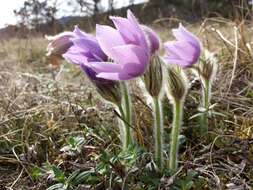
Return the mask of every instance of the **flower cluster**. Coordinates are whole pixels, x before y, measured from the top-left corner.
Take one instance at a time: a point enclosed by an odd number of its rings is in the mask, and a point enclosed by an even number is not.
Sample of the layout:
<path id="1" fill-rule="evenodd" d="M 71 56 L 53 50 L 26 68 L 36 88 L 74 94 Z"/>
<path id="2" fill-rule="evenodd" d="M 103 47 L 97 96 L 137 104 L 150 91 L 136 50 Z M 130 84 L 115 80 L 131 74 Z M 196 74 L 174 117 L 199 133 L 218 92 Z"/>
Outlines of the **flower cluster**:
<path id="1" fill-rule="evenodd" d="M 149 95 L 153 100 L 155 152 L 154 160 L 161 170 L 164 166 L 163 149 L 163 115 L 161 101 L 163 88 L 171 101 L 174 108 L 174 112 L 171 136 L 169 166 L 172 171 L 176 171 L 177 163 L 178 141 L 183 114 L 183 107 L 188 88 L 188 82 L 184 70 L 188 68 L 195 68 L 203 83 L 207 84 L 208 81 L 212 81 L 216 72 L 214 70 L 215 66 L 209 59 L 200 63 L 197 67 L 193 66 L 199 61 L 201 54 L 201 44 L 198 38 L 186 29 L 180 23 L 179 28 L 171 30 L 177 41 L 169 41 L 161 44 L 158 35 L 150 28 L 139 23 L 131 11 L 129 9 L 126 18 L 111 16 L 110 18 L 114 25 L 114 27 L 103 25 L 96 25 L 96 31 L 95 35 L 88 34 L 82 31 L 76 26 L 73 32 L 64 32 L 52 37 L 47 37 L 50 41 L 48 48 L 48 56 L 55 56 L 63 58 L 70 63 L 78 65 L 90 80 L 97 90 L 101 97 L 114 104 L 120 113 L 121 119 L 119 127 L 124 151 L 128 146 L 136 144 L 132 135 L 134 126 L 132 121 L 131 102 L 127 81 L 136 78 L 140 76 Z M 204 92 L 210 93 L 210 82 L 208 87 L 204 85 Z M 205 106 L 209 106 L 210 94 L 203 93 L 208 97 L 208 102 L 205 102 Z M 160 57 L 159 53 L 164 47 L 165 55 Z"/>

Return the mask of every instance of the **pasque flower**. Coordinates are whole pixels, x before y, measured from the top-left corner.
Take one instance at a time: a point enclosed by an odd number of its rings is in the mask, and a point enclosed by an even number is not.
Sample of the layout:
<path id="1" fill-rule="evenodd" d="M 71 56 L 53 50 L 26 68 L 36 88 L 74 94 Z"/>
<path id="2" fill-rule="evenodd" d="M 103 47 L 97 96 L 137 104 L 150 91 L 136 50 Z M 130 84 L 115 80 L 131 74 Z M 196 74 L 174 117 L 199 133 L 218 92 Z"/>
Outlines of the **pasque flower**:
<path id="1" fill-rule="evenodd" d="M 174 172 L 177 170 L 178 158 L 179 136 L 182 123 L 183 115 L 183 109 L 186 93 L 187 95 L 188 88 L 187 83 L 188 85 L 187 79 L 182 69 L 178 68 L 171 67 L 168 71 L 168 86 L 167 94 L 169 99 L 170 99 L 173 106 L 173 120 L 171 133 L 170 142 L 170 152 L 169 167 L 172 172 Z"/>
<path id="2" fill-rule="evenodd" d="M 153 30 L 145 26 L 142 26 L 142 28 L 145 34 L 149 49 L 150 54 L 149 63 L 145 72 L 143 76 L 143 81 L 148 92 L 152 97 L 158 97 L 160 93 L 162 86 L 162 77 L 163 79 L 162 72 L 162 61 L 158 55 L 158 51 L 160 47 L 159 37 L 157 35 Z"/>
<path id="3" fill-rule="evenodd" d="M 183 68 L 189 67 L 197 62 L 199 58 L 201 50 L 200 46 L 200 42 L 199 39 L 187 30 L 186 30 L 181 23 L 177 29 L 173 29 L 172 32 L 175 37 L 177 41 L 169 41 L 164 44 L 165 49 L 166 51 L 166 55 L 163 59 L 169 64 L 174 64 L 178 65 Z"/>
<path id="4" fill-rule="evenodd" d="M 62 56 L 68 61 L 75 64 L 79 65 L 96 88 L 100 95 L 105 99 L 116 104 L 120 104 L 121 100 L 120 84 L 118 82 L 104 79 L 96 77 L 97 73 L 90 67 L 91 62 L 107 61 L 108 57 L 104 54 L 99 45 L 95 37 L 91 35 L 87 34 L 83 32 L 76 26 L 72 34 L 72 38 L 68 39 L 73 43 L 66 52 Z"/>
<path id="5" fill-rule="evenodd" d="M 124 124 L 124 129 L 120 130 L 121 131 L 121 135 L 123 139 L 123 149 L 127 148 L 132 142 L 130 131 L 131 120 L 129 112 L 130 112 L 130 104 L 127 90 L 125 85 L 120 83 L 119 81 L 115 81 L 97 77 L 99 69 L 98 68 L 94 69 L 91 64 L 102 63 L 108 63 L 109 67 L 106 68 L 110 70 L 110 65 L 114 65 L 110 61 L 109 57 L 107 56 L 101 48 L 96 37 L 85 33 L 80 30 L 77 26 L 73 32 L 74 37 L 70 38 L 70 39 L 73 44 L 66 52 L 63 56 L 65 59 L 72 63 L 79 65 L 86 74 L 90 80 L 94 85 L 101 96 L 105 99 L 115 104 L 118 108 L 124 121 L 123 126 Z"/>
<path id="6" fill-rule="evenodd" d="M 114 63 L 106 61 L 102 62 L 92 63 L 91 66 L 97 73 L 97 77 L 106 79 L 115 80 L 128 80 L 139 76 L 144 73 L 149 62 L 150 52 L 149 44 L 147 42 L 146 37 L 142 28 L 139 24 L 137 20 L 129 9 L 127 13 L 127 18 L 117 17 L 111 16 L 110 19 L 114 22 L 115 28 L 109 26 L 101 25 L 96 25 L 96 37 L 100 46 L 103 51 L 108 57 L 114 61 Z M 149 33 L 151 37 L 149 38 L 153 39 L 151 34 Z"/>
<path id="7" fill-rule="evenodd" d="M 146 90 L 152 98 L 153 102 L 152 111 L 153 111 L 154 123 L 154 132 L 153 134 L 155 142 L 154 155 L 154 160 L 158 169 L 163 170 L 164 163 L 163 154 L 163 116 L 161 100 L 161 91 L 163 82 L 162 61 L 159 56 L 158 53 L 160 46 L 159 38 L 153 30 L 145 26 L 142 26 L 148 45 L 150 54 L 149 63 L 145 72 L 143 76 L 143 81 L 145 85 L 146 89 Z"/>
<path id="8" fill-rule="evenodd" d="M 217 73 L 217 68 L 218 66 L 217 61 L 218 61 L 213 53 L 212 53 L 205 49 L 204 54 L 197 67 L 195 67 L 197 76 L 199 77 L 202 84 L 202 102 L 201 106 L 203 109 L 202 114 L 200 118 L 200 131 L 202 135 L 206 135 L 208 131 L 208 126 L 210 103 L 212 93 L 211 92 L 213 81 Z"/>
<path id="9" fill-rule="evenodd" d="M 180 24 L 178 28 L 171 30 L 177 41 L 169 41 L 164 44 L 166 55 L 163 59 L 169 64 L 173 64 L 182 67 L 178 68 L 170 67 L 168 71 L 168 89 L 167 94 L 173 105 L 173 121 L 170 142 L 170 154 L 169 167 L 172 172 L 174 172 L 177 170 L 179 138 L 180 130 L 182 123 L 183 111 L 183 107 L 187 90 L 187 86 L 188 82 L 187 81 L 183 70 L 180 68 L 184 68 L 190 67 L 197 62 L 200 56 L 201 49 L 200 46 L 200 42 L 197 37 L 188 31 Z"/>
<path id="10" fill-rule="evenodd" d="M 51 56 L 63 57 L 68 61 L 75 64 L 79 65 L 80 67 L 85 73 L 90 80 L 94 85 L 101 96 L 106 100 L 116 104 L 120 104 L 121 100 L 121 94 L 120 85 L 118 82 L 104 79 L 96 77 L 97 73 L 89 66 L 92 62 L 107 61 L 108 57 L 104 54 L 99 45 L 95 37 L 91 35 L 87 34 L 83 32 L 76 26 L 73 32 L 63 32 L 57 35 L 53 36 L 48 36 L 46 37 L 50 42 L 47 48 L 48 53 L 46 55 Z"/>

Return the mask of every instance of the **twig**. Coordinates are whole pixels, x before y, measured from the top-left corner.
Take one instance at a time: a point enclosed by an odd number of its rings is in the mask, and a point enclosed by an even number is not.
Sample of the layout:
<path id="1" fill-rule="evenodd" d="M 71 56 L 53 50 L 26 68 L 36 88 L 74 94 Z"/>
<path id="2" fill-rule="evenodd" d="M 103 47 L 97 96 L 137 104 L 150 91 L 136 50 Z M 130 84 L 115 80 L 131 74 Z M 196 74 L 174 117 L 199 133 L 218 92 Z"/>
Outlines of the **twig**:
<path id="1" fill-rule="evenodd" d="M 234 27 L 234 31 L 235 43 L 235 47 L 234 58 L 234 62 L 233 66 L 231 79 L 229 85 L 227 93 L 228 94 L 231 88 L 233 80 L 235 76 L 236 67 L 238 58 L 238 28 L 236 27 Z"/>

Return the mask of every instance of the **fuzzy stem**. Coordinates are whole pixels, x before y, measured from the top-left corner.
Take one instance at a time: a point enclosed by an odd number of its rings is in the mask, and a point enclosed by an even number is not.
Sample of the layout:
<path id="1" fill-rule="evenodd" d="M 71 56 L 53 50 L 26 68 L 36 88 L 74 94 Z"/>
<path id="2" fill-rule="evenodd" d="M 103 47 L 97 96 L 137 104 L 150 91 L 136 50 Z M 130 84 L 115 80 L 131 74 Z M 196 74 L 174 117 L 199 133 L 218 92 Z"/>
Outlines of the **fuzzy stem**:
<path id="1" fill-rule="evenodd" d="M 204 109 L 205 107 L 205 113 L 202 114 L 201 119 L 201 134 L 204 135 L 208 132 L 208 114 L 210 99 L 210 81 L 208 80 L 203 80 L 203 95 L 202 99 L 203 103 L 202 102 Z"/>
<path id="2" fill-rule="evenodd" d="M 163 121 L 161 107 L 160 101 L 158 97 L 154 97 L 153 99 L 154 105 L 154 117 L 155 121 L 154 125 L 155 129 L 155 160 L 158 167 L 158 168 L 162 170 L 163 166 L 163 150 L 162 152 L 163 146 L 163 142 L 162 138 L 163 130 Z"/>
<path id="3" fill-rule="evenodd" d="M 132 140 L 130 127 L 132 118 L 131 111 L 131 105 L 129 93 L 127 85 L 124 81 L 122 84 L 123 96 L 123 100 L 122 105 L 124 109 L 125 120 L 124 122 L 123 120 L 125 129 L 124 128 L 125 134 L 125 140 L 124 149 L 128 147 L 131 143 L 132 145 Z"/>
<path id="4" fill-rule="evenodd" d="M 120 134 L 122 138 L 123 149 L 125 150 L 127 146 L 127 140 L 125 126 L 125 115 L 124 110 L 122 106 L 123 105 L 118 105 L 118 110 L 119 108 L 120 115 L 123 121 L 122 120 L 120 124 L 119 122 L 120 132 L 122 134 Z M 122 130 L 121 127 L 123 124 L 124 128 Z"/>
<path id="5" fill-rule="evenodd" d="M 172 172 L 175 172 L 177 169 L 177 160 L 179 141 L 179 136 L 181 125 L 182 117 L 182 113 L 183 101 L 181 100 L 175 100 L 173 106 L 173 123 L 171 135 L 170 150 L 170 154 L 169 167 Z"/>

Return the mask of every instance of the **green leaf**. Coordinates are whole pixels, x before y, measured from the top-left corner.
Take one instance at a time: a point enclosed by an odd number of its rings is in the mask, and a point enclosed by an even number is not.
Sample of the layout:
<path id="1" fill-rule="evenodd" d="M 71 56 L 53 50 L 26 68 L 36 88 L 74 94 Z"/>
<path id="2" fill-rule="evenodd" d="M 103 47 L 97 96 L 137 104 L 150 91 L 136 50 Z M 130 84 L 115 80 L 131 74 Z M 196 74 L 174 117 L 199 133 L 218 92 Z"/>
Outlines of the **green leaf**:
<path id="1" fill-rule="evenodd" d="M 216 115 L 224 117 L 228 117 L 224 114 L 219 112 L 211 111 L 210 115 L 211 114 L 212 115 Z"/>
<path id="2" fill-rule="evenodd" d="M 32 169 L 31 175 L 34 180 L 37 180 L 43 175 L 40 168 L 36 166 Z"/>
<path id="3" fill-rule="evenodd" d="M 52 169 L 55 179 L 60 182 L 64 182 L 65 180 L 65 176 L 63 172 L 54 165 L 52 165 Z"/>
<path id="4" fill-rule="evenodd" d="M 85 182 L 88 183 L 92 178 L 93 176 L 94 178 L 94 172 L 92 171 L 85 171 L 80 173 L 73 179 L 72 183 L 75 185 L 78 185 Z"/>
<path id="5" fill-rule="evenodd" d="M 201 112 L 196 114 L 195 114 L 188 119 L 189 120 L 191 120 L 195 118 L 203 115 L 204 114 L 206 113 Z"/>
<path id="6" fill-rule="evenodd" d="M 77 170 L 73 172 L 67 179 L 67 183 L 71 183 L 72 185 L 72 183 L 78 175 L 80 172 L 80 170 Z"/>
<path id="7" fill-rule="evenodd" d="M 46 189 L 49 190 L 67 190 L 67 188 L 64 184 L 60 183 L 56 183 L 58 184 L 53 185 Z"/>
<path id="8" fill-rule="evenodd" d="M 56 167 L 58 166 L 52 165 L 51 164 L 47 162 L 45 166 L 45 170 L 46 168 L 48 175 L 49 173 L 49 178 L 51 178 L 56 181 L 62 183 L 66 182 L 65 181 L 65 177 L 64 172 L 63 172 L 58 168 Z"/>

